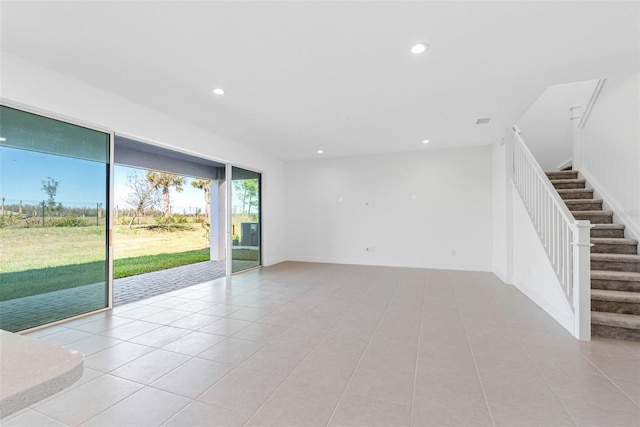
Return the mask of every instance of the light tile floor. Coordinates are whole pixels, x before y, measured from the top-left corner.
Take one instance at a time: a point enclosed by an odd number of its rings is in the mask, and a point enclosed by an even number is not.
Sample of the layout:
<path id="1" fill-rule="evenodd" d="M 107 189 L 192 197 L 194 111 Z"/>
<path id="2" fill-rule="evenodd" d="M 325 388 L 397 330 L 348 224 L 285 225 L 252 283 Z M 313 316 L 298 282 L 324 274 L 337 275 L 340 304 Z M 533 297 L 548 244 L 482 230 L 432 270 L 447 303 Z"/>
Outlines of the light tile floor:
<path id="1" fill-rule="evenodd" d="M 507 286 L 490 273 L 296 263 L 285 263 L 232 277 L 200 284 L 30 334 L 34 338 L 77 349 L 86 354 L 84 377 L 73 386 L 48 399 L 2 420 L 2 426 L 172 426 L 213 425 L 217 426 L 270 425 L 284 426 L 521 425 L 541 426 L 562 425 L 640 426 L 640 343 L 600 339 L 579 343 L 513 286 Z"/>

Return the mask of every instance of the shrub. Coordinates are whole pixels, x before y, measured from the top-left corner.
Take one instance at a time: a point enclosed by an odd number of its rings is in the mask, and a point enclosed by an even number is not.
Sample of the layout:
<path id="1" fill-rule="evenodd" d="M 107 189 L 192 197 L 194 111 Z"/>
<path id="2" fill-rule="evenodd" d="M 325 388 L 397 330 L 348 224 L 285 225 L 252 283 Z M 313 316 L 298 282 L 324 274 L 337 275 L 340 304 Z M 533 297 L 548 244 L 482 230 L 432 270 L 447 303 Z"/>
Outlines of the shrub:
<path id="1" fill-rule="evenodd" d="M 65 216 L 67 217 L 54 218 L 48 219 L 48 225 L 55 227 L 85 227 L 90 225 L 88 221 L 84 218 L 71 216 Z"/>
<path id="2" fill-rule="evenodd" d="M 19 222 L 20 216 L 12 212 L 8 212 L 0 217 L 0 228 L 16 226 Z"/>
<path id="3" fill-rule="evenodd" d="M 24 225 L 26 228 L 39 227 L 43 226 L 41 217 L 30 217 L 25 219 Z"/>
<path id="4" fill-rule="evenodd" d="M 177 230 L 182 230 L 186 228 L 184 225 L 188 223 L 188 219 L 185 215 L 177 214 L 170 214 L 166 216 L 160 215 L 154 216 L 156 227 L 164 229 L 168 231 Z M 156 228 L 154 227 L 148 227 L 151 228 Z"/>
<path id="5" fill-rule="evenodd" d="M 207 243 L 207 246 L 210 247 L 211 234 L 210 233 L 210 223 L 208 222 L 202 222 L 202 227 L 204 230 L 203 236 L 205 239 Z"/>

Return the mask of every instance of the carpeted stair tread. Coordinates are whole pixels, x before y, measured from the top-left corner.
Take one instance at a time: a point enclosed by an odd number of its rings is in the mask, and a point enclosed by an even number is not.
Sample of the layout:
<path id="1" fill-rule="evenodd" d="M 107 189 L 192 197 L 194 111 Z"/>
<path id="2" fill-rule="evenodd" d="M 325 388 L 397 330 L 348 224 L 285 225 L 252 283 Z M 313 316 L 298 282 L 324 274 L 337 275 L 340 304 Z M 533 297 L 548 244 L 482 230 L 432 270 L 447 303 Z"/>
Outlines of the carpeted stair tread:
<path id="1" fill-rule="evenodd" d="M 569 205 L 570 204 L 592 203 L 601 203 L 604 201 L 601 199 L 564 199 L 565 204 Z"/>
<path id="2" fill-rule="evenodd" d="M 636 282 L 640 282 L 640 273 L 634 272 L 615 271 L 595 270 L 591 270 L 591 280 L 608 280 L 621 281 Z"/>
<path id="3" fill-rule="evenodd" d="M 593 229 L 599 229 L 606 230 L 604 229 L 611 230 L 623 230 L 625 229 L 625 225 L 621 224 L 593 224 L 592 230 Z"/>
<path id="4" fill-rule="evenodd" d="M 571 212 L 575 219 L 580 220 L 588 220 L 592 223 L 600 224 L 603 223 L 612 223 L 613 219 L 613 212 L 603 211 L 573 211 Z"/>
<path id="5" fill-rule="evenodd" d="M 563 200 L 570 211 L 577 212 L 589 211 L 600 210 L 602 209 L 603 199 L 565 199 Z"/>
<path id="6" fill-rule="evenodd" d="M 598 224 L 592 224 L 592 227 L 590 231 L 590 234 L 592 238 L 600 237 L 605 238 L 624 238 L 625 226 L 620 224 L 613 224 L 602 223 Z"/>
<path id="7" fill-rule="evenodd" d="M 595 289 L 591 289 L 591 299 L 593 300 L 604 301 L 619 302 L 640 304 L 640 293 L 636 292 L 609 290 Z"/>
<path id="8" fill-rule="evenodd" d="M 559 189 L 555 190 L 560 194 L 573 193 L 593 193 L 594 191 L 593 189 L 583 188 L 576 188 L 574 189 Z"/>
<path id="9" fill-rule="evenodd" d="M 591 238 L 591 243 L 596 244 L 600 244 L 621 245 L 637 245 L 639 240 L 624 238 Z"/>
<path id="10" fill-rule="evenodd" d="M 591 261 L 605 261 L 627 263 L 631 263 L 640 262 L 640 255 L 624 254 L 595 253 L 591 253 Z"/>
<path id="11" fill-rule="evenodd" d="M 578 171 L 571 170 L 567 170 L 565 171 L 559 171 L 547 172 L 546 174 L 550 181 L 551 180 L 560 179 L 577 178 L 578 176 Z"/>
<path id="12" fill-rule="evenodd" d="M 574 188 L 570 189 L 556 189 L 563 200 L 570 199 L 579 199 L 588 200 L 593 198 L 593 190 L 584 188 Z"/>
<path id="13" fill-rule="evenodd" d="M 568 179 L 550 179 L 551 183 L 557 184 L 568 183 L 584 183 L 586 182 L 584 178 L 572 178 Z"/>
<path id="14" fill-rule="evenodd" d="M 591 323 L 599 325 L 632 329 L 640 329 L 640 316 L 636 315 L 591 311 Z"/>
<path id="15" fill-rule="evenodd" d="M 555 180 L 550 180 L 551 184 L 557 189 L 581 188 L 585 188 L 586 184 L 584 179 L 553 179 Z"/>
<path id="16" fill-rule="evenodd" d="M 609 216 L 609 217 L 613 216 L 613 212 L 609 211 L 595 210 L 587 210 L 583 211 L 577 211 L 572 213 L 577 214 L 592 215 L 596 215 Z"/>

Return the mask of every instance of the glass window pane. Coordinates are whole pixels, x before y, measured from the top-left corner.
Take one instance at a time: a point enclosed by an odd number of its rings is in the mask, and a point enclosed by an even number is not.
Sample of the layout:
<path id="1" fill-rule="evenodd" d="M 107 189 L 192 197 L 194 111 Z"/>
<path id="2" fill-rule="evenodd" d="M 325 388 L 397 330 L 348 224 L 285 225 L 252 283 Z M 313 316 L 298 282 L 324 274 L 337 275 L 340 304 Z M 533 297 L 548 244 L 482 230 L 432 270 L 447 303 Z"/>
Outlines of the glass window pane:
<path id="1" fill-rule="evenodd" d="M 108 307 L 108 212 L 109 135 L 104 133 L 2 106 L 0 125 L 0 193 L 2 200 L 0 213 L 0 329 L 19 331 Z"/>
<path id="2" fill-rule="evenodd" d="M 236 272 L 261 266 L 261 232 L 260 227 L 261 185 L 260 174 L 233 166 L 232 171 L 232 190 L 231 207 L 232 239 L 232 272 Z"/>

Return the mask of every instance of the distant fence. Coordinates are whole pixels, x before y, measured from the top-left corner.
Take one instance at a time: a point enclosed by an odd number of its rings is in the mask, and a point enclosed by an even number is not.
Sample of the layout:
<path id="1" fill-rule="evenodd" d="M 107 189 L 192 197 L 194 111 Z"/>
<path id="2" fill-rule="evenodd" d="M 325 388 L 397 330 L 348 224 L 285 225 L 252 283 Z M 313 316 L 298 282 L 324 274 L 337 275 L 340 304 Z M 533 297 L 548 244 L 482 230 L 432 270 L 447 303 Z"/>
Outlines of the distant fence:
<path id="1" fill-rule="evenodd" d="M 204 208 L 197 206 L 179 206 L 171 205 L 169 212 L 172 214 L 176 214 L 197 217 L 205 215 L 206 213 Z M 128 206 L 123 207 L 119 206 L 115 206 L 113 209 L 113 214 L 114 218 L 118 218 L 122 216 L 129 216 L 127 217 L 135 216 L 136 210 Z M 162 210 L 157 208 L 149 208 L 142 211 L 142 216 L 153 216 L 162 214 Z"/>
<path id="2" fill-rule="evenodd" d="M 74 222 L 66 221 L 69 226 L 98 225 L 103 224 L 106 217 L 105 207 L 103 202 L 73 202 L 63 201 L 51 203 L 45 200 L 40 201 L 26 200 L 12 200 L 3 198 L 0 207 L 0 226 L 32 227 L 37 226 L 64 226 L 62 218 L 72 218 L 83 219 Z"/>

